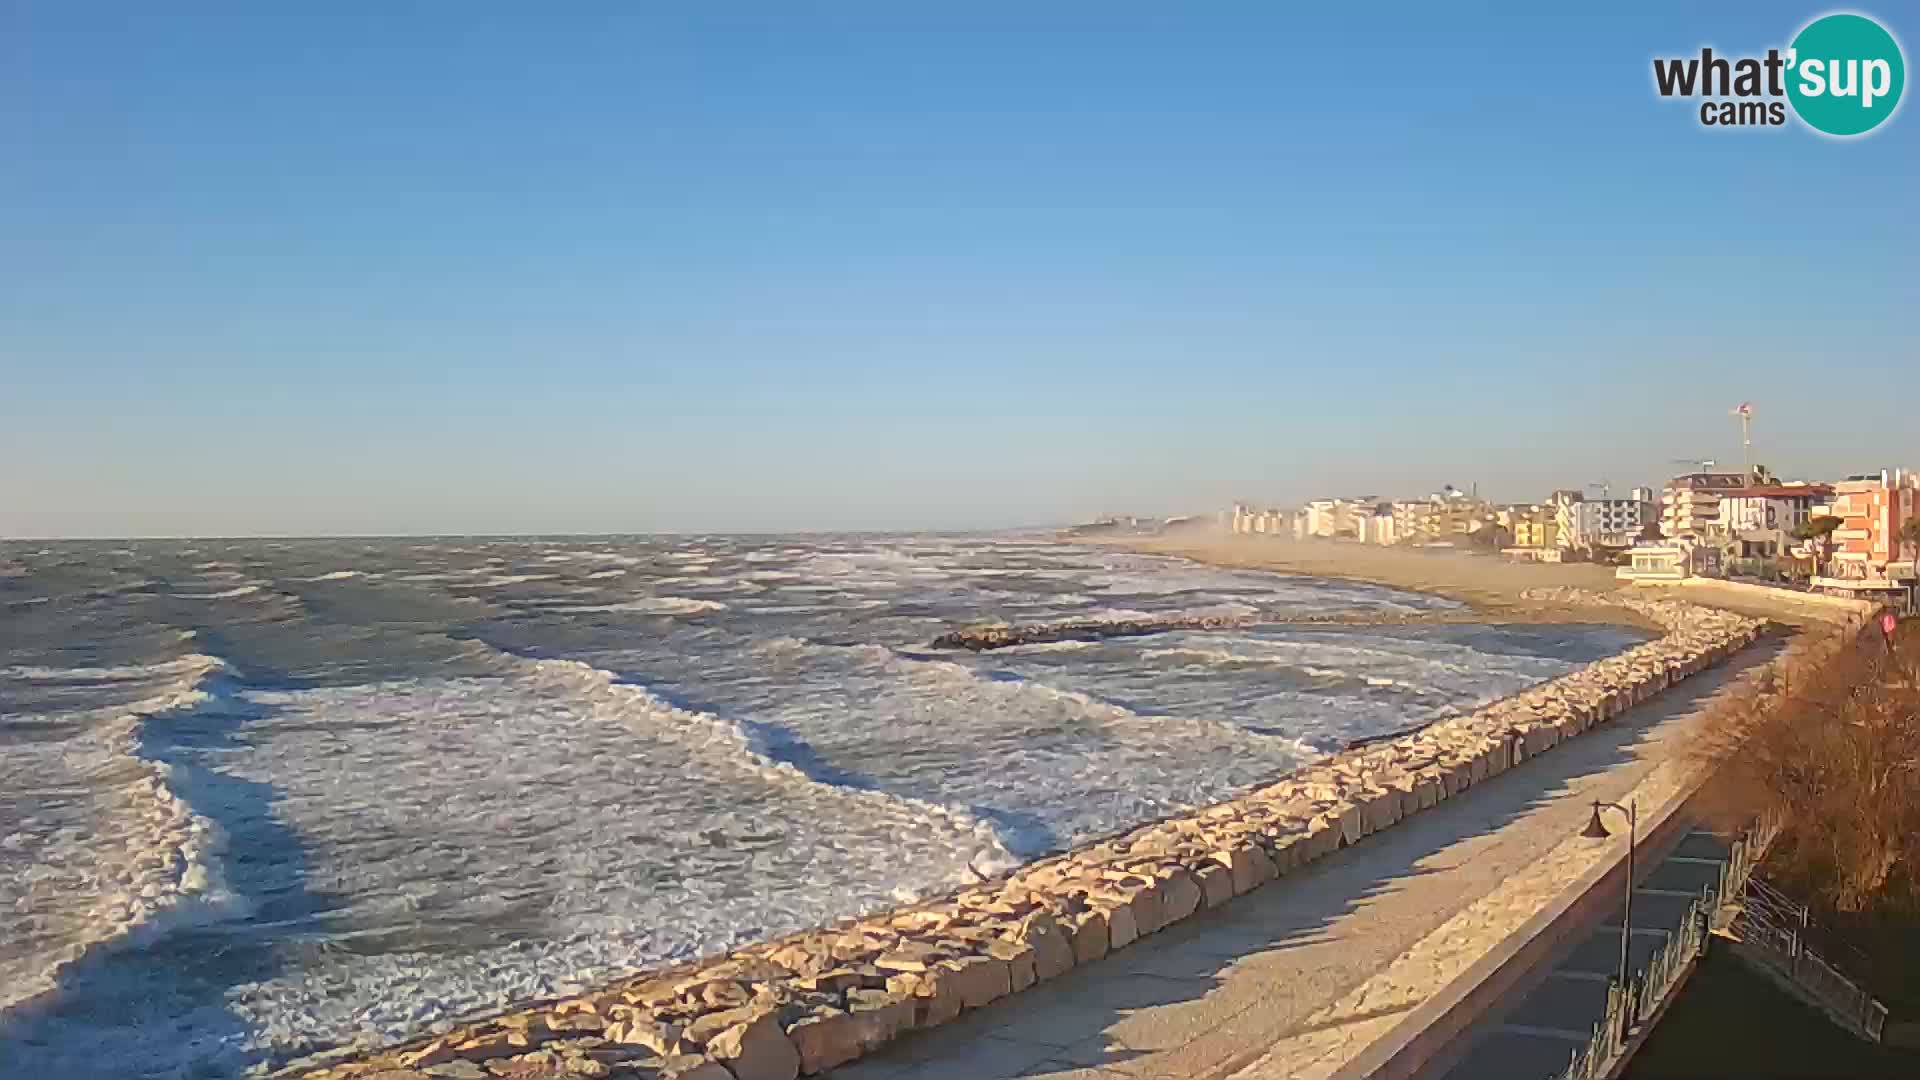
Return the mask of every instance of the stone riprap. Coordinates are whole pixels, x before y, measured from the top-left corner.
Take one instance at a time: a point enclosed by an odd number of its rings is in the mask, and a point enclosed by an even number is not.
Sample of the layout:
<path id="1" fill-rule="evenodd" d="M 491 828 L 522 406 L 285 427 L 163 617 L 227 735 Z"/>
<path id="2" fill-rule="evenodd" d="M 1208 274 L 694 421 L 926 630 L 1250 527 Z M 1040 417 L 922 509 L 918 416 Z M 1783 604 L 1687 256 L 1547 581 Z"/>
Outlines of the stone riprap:
<path id="1" fill-rule="evenodd" d="M 928 902 L 856 918 L 681 967 L 636 976 L 594 993 L 463 1025 L 434 1039 L 299 1073 L 307 1080 L 589 1076 L 734 1080 L 794 1080 L 858 1058 L 910 1030 L 932 1027 L 1122 948 L 1206 908 L 1213 908 L 1519 764 L 1750 645 L 1767 627 L 1761 620 L 1662 599 L 1554 589 L 1533 598 L 1558 603 L 1619 604 L 1667 630 L 1664 636 L 1467 714 L 1443 720 L 1402 737 L 1338 755 L 1216 805 L 1148 824 Z"/>
<path id="2" fill-rule="evenodd" d="M 1089 620 L 1036 624 L 985 624 L 960 628 L 938 636 L 930 643 L 933 647 L 985 651 L 1021 645 L 1067 641 L 1091 641 L 1111 638 L 1148 635 L 1180 630 L 1236 629 L 1254 625 L 1258 621 L 1249 615 L 1198 615 L 1126 620 Z"/>

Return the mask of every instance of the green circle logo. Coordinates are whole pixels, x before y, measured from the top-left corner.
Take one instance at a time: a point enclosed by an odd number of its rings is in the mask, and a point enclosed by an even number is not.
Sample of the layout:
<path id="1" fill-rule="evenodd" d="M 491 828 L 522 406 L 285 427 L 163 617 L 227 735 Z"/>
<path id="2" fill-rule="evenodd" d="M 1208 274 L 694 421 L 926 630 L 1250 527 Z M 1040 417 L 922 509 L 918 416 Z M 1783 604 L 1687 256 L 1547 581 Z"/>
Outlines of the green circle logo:
<path id="1" fill-rule="evenodd" d="M 1898 44 L 1889 32 L 1872 19 L 1854 14 L 1829 14 L 1810 23 L 1794 38 L 1788 53 L 1788 97 L 1799 118 L 1817 130 L 1833 136 L 1859 136 L 1884 122 L 1897 108 L 1904 85 L 1904 59 Z"/>

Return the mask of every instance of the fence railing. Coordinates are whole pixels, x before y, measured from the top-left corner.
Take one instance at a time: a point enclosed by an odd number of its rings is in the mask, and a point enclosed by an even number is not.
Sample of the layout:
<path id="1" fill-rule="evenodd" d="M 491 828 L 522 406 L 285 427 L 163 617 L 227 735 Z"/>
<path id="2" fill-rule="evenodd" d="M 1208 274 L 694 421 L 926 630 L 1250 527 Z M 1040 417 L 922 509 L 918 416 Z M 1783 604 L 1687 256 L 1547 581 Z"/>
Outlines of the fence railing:
<path id="1" fill-rule="evenodd" d="M 1777 822 L 1761 822 L 1735 838 L 1715 884 L 1702 888 L 1701 895 L 1689 904 L 1682 921 L 1640 971 L 1630 974 L 1631 984 L 1622 988 L 1617 979 L 1611 980 L 1603 1016 L 1595 1023 L 1588 1042 L 1572 1051 L 1568 1065 L 1548 1080 L 1591 1080 L 1606 1075 L 1633 1036 L 1635 1025 L 1643 1018 L 1654 1015 L 1675 989 L 1691 963 L 1703 952 L 1712 933 L 1731 919 L 1732 906 L 1722 899 L 1739 897 L 1753 879 L 1753 870 L 1780 829 Z"/>
<path id="2" fill-rule="evenodd" d="M 1730 928 L 1740 941 L 1739 955 L 1765 965 L 1814 1001 L 1836 1021 L 1870 1041 L 1881 1041 L 1887 1014 L 1885 1007 L 1808 945 L 1810 911 L 1764 881 L 1756 878 L 1750 881 Z"/>

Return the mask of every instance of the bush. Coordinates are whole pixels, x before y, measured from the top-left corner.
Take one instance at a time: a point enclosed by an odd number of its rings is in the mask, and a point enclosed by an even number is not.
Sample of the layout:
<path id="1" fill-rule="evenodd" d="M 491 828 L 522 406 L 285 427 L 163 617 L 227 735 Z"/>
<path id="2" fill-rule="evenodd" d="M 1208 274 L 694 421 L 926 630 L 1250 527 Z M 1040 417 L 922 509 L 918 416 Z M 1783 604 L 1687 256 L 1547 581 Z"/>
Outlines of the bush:
<path id="1" fill-rule="evenodd" d="M 1920 623 L 1903 626 L 1891 654 L 1876 629 L 1860 635 L 1802 639 L 1782 659 L 1779 678 L 1762 692 L 1718 707 L 1704 724 L 1695 750 L 1715 769 L 1708 802 L 1721 823 L 1736 827 L 1763 815 L 1776 816 L 1784 825 L 1770 862 L 1783 883 L 1819 905 L 1840 912 L 1858 912 L 1876 904 L 1913 907 L 1912 869 L 1920 862 Z"/>

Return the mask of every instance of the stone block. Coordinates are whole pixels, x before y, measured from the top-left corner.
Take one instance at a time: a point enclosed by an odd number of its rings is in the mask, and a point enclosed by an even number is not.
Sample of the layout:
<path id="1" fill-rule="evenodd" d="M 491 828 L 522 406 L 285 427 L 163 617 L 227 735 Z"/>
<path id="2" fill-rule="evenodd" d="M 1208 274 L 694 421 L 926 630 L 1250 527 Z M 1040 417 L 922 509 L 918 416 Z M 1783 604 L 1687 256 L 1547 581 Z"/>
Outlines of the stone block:
<path id="1" fill-rule="evenodd" d="M 883 954 L 874 960 L 875 965 L 886 970 L 907 972 L 928 970 L 946 956 L 943 952 L 923 942 L 905 941 L 893 950 Z"/>
<path id="2" fill-rule="evenodd" d="M 1302 837 L 1297 833 L 1290 833 L 1259 845 L 1263 853 L 1267 855 L 1274 868 L 1276 878 L 1284 876 L 1293 870 L 1298 864 L 1302 854 Z"/>
<path id="3" fill-rule="evenodd" d="M 1337 850 L 1341 839 L 1341 832 L 1337 820 L 1320 820 L 1309 825 L 1306 835 L 1306 848 L 1303 854 L 1303 861 L 1310 862 L 1324 857 Z"/>
<path id="4" fill-rule="evenodd" d="M 1009 962 L 987 955 L 974 955 L 941 962 L 940 967 L 949 973 L 964 1008 L 978 1008 L 1011 993 Z"/>
<path id="5" fill-rule="evenodd" d="M 1035 951 L 1029 946 L 1020 942 L 1000 940 L 988 943 L 987 954 L 1008 962 L 1010 990 L 1016 993 L 1034 984 L 1037 980 Z"/>
<path id="6" fill-rule="evenodd" d="M 931 1027 L 946 1023 L 959 1015 L 962 1009 L 962 1003 L 955 984 L 944 971 L 937 969 L 924 972 L 900 974 L 889 978 L 886 990 L 892 994 L 915 997 L 914 1025 L 922 1027 Z"/>
<path id="7" fill-rule="evenodd" d="M 1418 802 L 1418 808 L 1423 810 L 1434 807 L 1443 797 L 1442 785 L 1437 779 L 1427 778 L 1421 778 L 1416 785 L 1415 792 Z M 1475 761 L 1484 769 L 1484 758 L 1476 757 Z"/>
<path id="8" fill-rule="evenodd" d="M 698 1016 L 689 1022 L 681 1032 L 681 1038 L 690 1044 L 703 1046 L 724 1030 L 752 1021 L 766 1011 L 751 1006 L 745 1006 L 737 1008 L 710 1012 Z"/>
<path id="9" fill-rule="evenodd" d="M 1113 943 L 1106 923 L 1106 912 L 1097 911 L 1085 911 L 1073 919 L 1073 964 L 1078 965 L 1088 965 L 1104 956 Z"/>
<path id="10" fill-rule="evenodd" d="M 1279 876 L 1278 868 L 1265 849 L 1257 844 L 1249 844 L 1255 879 L 1255 887 L 1275 879 Z"/>
<path id="11" fill-rule="evenodd" d="M 1338 807 L 1339 842 L 1349 845 L 1356 843 L 1364 836 L 1363 813 L 1362 808 L 1355 804 L 1349 803 Z"/>
<path id="12" fill-rule="evenodd" d="M 1107 910 L 1110 950 L 1122 949 L 1139 938 L 1139 933 L 1132 907 L 1126 904 L 1122 904 Z"/>
<path id="13" fill-rule="evenodd" d="M 1074 967 L 1074 958 L 1072 948 L 1065 932 L 1050 913 L 1040 912 L 1030 916 L 1020 924 L 1017 939 L 1033 949 L 1035 956 L 1036 979 L 1043 981 L 1057 977 Z"/>
<path id="14" fill-rule="evenodd" d="M 1200 867 L 1195 876 L 1201 888 L 1205 906 L 1212 908 L 1223 906 L 1234 894 L 1230 868 L 1217 864 Z"/>
<path id="15" fill-rule="evenodd" d="M 846 996 L 846 1011 L 867 1020 L 869 1025 L 864 1031 L 865 1047 L 870 1050 L 893 1038 L 898 1032 L 910 1029 L 916 1020 L 916 1003 L 912 995 L 904 995 L 885 989 L 860 989 L 849 991 Z"/>
<path id="16" fill-rule="evenodd" d="M 1201 888 L 1190 874 L 1183 871 L 1176 871 L 1163 882 L 1160 889 L 1165 919 L 1170 924 L 1185 919 L 1194 913 L 1202 903 L 1203 897 Z M 1080 954 L 1076 945 L 1076 958 Z"/>
<path id="17" fill-rule="evenodd" d="M 1525 755 L 1530 758 L 1552 749 L 1558 742 L 1558 731 L 1556 727 L 1544 723 L 1526 730 L 1524 737 Z"/>
<path id="18" fill-rule="evenodd" d="M 1127 902 L 1132 910 L 1138 935 L 1147 936 L 1163 928 L 1165 924 L 1164 905 L 1157 885 L 1149 884 L 1135 889 Z"/>
<path id="19" fill-rule="evenodd" d="M 655 1054 L 662 1056 L 691 1051 L 695 1046 L 683 1040 L 684 1026 L 676 1023 L 667 1023 L 642 1015 L 632 1015 L 607 1025 L 601 1035 L 611 1043 L 642 1047 Z"/>
<path id="20" fill-rule="evenodd" d="M 1421 808 L 1417 791 L 1418 783 L 1415 779 L 1409 778 L 1405 780 L 1397 780 L 1389 789 L 1398 801 L 1398 818 L 1403 819 L 1418 813 Z"/>
<path id="21" fill-rule="evenodd" d="M 1369 834 L 1386 830 L 1396 824 L 1399 818 L 1399 802 L 1397 794 L 1390 791 L 1371 791 L 1364 795 L 1363 809 L 1365 825 L 1365 831 Z"/>
<path id="22" fill-rule="evenodd" d="M 655 1071 L 661 1080 L 735 1080 L 735 1074 L 722 1064 L 705 1058 L 691 1055 L 679 1055 L 663 1060 Z"/>
<path id="23" fill-rule="evenodd" d="M 873 1013 L 862 1014 L 836 1011 L 804 1017 L 787 1028 L 787 1034 L 800 1058 L 799 1072 L 806 1075 L 813 1075 L 856 1059 L 868 1050 L 869 1028 L 874 1024 Z"/>

